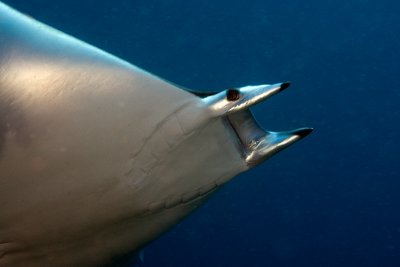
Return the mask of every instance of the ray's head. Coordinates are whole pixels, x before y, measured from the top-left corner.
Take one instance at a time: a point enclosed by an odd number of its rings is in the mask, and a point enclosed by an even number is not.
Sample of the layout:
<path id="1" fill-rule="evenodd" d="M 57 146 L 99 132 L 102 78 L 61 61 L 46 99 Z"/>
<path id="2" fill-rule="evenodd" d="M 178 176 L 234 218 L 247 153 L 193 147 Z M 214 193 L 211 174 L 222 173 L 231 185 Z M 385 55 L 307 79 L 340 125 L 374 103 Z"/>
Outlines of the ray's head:
<path id="1" fill-rule="evenodd" d="M 249 167 L 255 166 L 265 160 L 282 150 L 305 137 L 314 130 L 311 128 L 301 128 L 293 130 L 280 132 L 267 131 L 260 127 L 250 110 L 250 107 L 286 89 L 290 86 L 289 82 L 270 85 L 249 86 L 238 88 L 232 88 L 219 93 L 207 96 L 203 98 L 204 103 L 207 105 L 214 117 L 223 117 L 236 135 L 238 141 L 238 145 L 244 159 Z"/>

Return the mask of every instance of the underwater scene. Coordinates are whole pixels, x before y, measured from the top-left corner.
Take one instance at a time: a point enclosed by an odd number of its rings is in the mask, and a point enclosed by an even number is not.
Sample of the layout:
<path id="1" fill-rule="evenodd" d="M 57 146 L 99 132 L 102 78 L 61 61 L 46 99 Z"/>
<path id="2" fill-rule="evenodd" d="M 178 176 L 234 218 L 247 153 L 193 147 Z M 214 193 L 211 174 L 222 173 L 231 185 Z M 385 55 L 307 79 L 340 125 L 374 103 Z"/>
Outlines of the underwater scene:
<path id="1" fill-rule="evenodd" d="M 400 2 L 391 0 L 305 1 L 281 0 L 226 1 L 142 0 L 3 0 L 2 2 L 35 19 L 114 55 L 179 86 L 202 92 L 214 92 L 251 85 L 284 83 L 290 81 L 291 85 L 287 90 L 251 108 L 259 124 L 269 131 L 284 131 L 307 126 L 314 128 L 314 132 L 302 140 L 259 165 L 235 177 L 219 190 L 200 207 L 171 229 L 149 244 L 139 253 L 126 256 L 127 263 L 116 263 L 112 266 L 181 267 L 400 267 Z"/>

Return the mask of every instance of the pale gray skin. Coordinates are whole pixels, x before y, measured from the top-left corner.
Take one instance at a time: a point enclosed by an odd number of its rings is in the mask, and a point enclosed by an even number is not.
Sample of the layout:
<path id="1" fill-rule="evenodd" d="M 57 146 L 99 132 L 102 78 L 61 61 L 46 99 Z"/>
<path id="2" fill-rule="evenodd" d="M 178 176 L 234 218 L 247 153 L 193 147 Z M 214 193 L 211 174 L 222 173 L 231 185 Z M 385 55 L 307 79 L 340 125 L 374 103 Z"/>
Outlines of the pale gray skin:
<path id="1" fill-rule="evenodd" d="M 196 207 L 221 185 L 233 177 L 308 134 L 312 130 L 304 129 L 282 133 L 267 132 L 258 127 L 248 109 L 252 105 L 283 89 L 287 84 L 241 88 L 230 92 L 230 101 L 225 92 L 203 98 L 177 87 L 98 49 L 37 22 L 13 10 L 0 2 L 0 267 L 24 267 L 103 266 L 116 257 L 140 248 L 175 224 Z"/>

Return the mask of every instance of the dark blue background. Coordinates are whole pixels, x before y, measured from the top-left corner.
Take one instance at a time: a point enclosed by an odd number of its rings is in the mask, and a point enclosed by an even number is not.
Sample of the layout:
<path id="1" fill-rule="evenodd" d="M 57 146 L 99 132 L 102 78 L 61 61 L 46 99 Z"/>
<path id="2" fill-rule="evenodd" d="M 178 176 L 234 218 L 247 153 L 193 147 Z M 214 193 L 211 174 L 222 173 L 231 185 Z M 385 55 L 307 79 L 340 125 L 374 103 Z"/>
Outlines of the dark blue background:
<path id="1" fill-rule="evenodd" d="M 204 266 L 251 266 L 292 267 L 369 266 L 400 267 L 400 176 L 399 172 L 400 96 L 400 2 L 387 0 L 308 1 L 236 0 L 225 1 L 217 0 L 202 1 L 194 0 L 100 0 L 6 0 L 5 2 L 42 21 L 110 52 L 164 78 L 193 89 L 224 89 L 228 87 L 291 80 L 294 84 L 289 90 L 254 108 L 256 115 L 262 125 L 271 130 L 282 130 L 311 125 L 317 129 L 311 136 L 258 167 L 236 178 L 218 193 L 203 207 L 160 239 L 145 249 L 145 266 L 199 267 Z"/>

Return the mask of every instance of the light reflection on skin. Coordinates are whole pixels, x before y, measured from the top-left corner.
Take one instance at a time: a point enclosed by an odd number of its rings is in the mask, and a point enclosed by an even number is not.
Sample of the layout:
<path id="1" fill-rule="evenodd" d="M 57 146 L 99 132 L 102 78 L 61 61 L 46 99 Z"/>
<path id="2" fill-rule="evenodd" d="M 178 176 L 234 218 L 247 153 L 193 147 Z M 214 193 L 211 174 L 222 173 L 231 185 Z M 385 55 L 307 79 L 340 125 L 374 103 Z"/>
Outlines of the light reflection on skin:
<path id="1" fill-rule="evenodd" d="M 245 161 L 250 164 L 254 164 L 267 159 L 290 145 L 301 139 L 300 135 L 293 134 L 288 134 L 276 132 L 267 132 L 265 136 L 257 142 L 253 146 L 249 148 L 249 151 Z"/>

